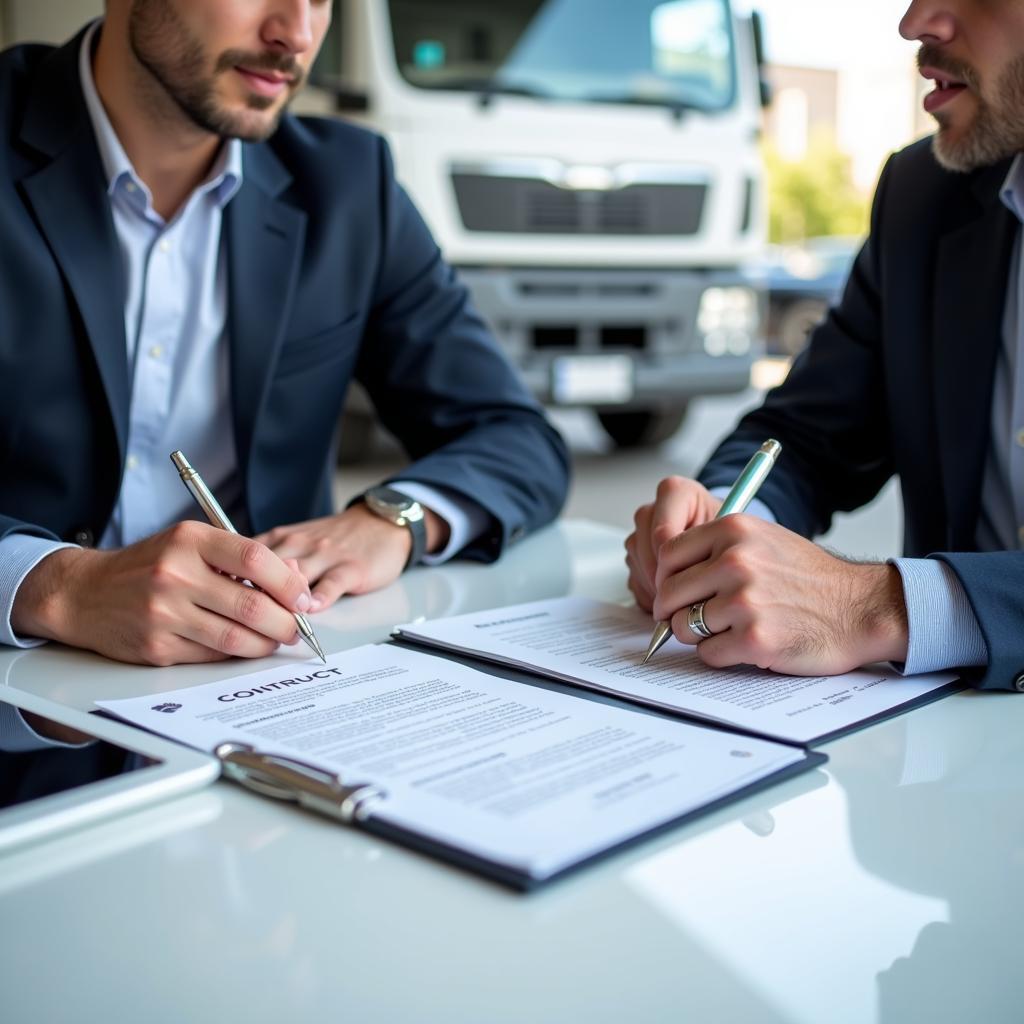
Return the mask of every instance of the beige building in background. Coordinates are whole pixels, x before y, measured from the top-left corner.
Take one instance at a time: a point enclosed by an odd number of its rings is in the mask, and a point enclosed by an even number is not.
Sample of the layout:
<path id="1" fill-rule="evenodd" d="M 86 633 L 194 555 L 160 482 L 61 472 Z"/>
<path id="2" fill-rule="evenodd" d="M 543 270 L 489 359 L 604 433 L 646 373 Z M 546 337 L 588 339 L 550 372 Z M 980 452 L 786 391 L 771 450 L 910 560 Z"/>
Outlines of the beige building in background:
<path id="1" fill-rule="evenodd" d="M 868 67 L 838 70 L 773 64 L 767 68 L 773 90 L 773 104 L 766 113 L 765 134 L 785 160 L 799 161 L 805 158 L 811 139 L 820 131 L 833 135 L 839 149 L 850 155 L 854 182 L 864 193 L 872 190 L 882 165 L 889 154 L 932 131 L 932 122 L 920 105 L 926 85 L 911 62 L 905 65 Z"/>
<path id="2" fill-rule="evenodd" d="M 823 130 L 835 135 L 838 115 L 838 72 L 833 70 L 772 64 L 767 69 L 772 91 L 773 102 L 765 113 L 765 134 L 785 160 L 799 161 L 805 158 L 810 141 L 816 133 Z"/>

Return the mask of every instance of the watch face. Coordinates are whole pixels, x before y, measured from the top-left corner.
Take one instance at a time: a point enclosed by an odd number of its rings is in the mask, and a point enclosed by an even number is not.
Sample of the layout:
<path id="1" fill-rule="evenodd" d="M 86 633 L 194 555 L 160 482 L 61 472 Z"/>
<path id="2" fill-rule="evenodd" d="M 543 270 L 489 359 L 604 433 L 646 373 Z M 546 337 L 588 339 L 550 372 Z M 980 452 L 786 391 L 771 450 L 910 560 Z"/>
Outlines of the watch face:
<path id="1" fill-rule="evenodd" d="M 366 499 L 373 502 L 385 510 L 399 515 L 411 508 L 416 503 L 411 499 L 399 491 L 386 487 L 375 487 L 367 492 Z"/>

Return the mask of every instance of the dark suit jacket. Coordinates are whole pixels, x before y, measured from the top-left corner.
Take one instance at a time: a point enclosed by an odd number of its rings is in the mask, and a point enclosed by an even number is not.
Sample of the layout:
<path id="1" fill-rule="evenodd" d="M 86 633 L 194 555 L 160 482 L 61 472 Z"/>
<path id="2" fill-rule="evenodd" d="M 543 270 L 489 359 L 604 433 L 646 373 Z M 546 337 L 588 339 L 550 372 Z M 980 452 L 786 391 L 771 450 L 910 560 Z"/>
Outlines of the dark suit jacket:
<path id="1" fill-rule="evenodd" d="M 1013 242 L 1019 224 L 997 197 L 1009 162 L 967 175 L 948 173 L 937 164 L 926 139 L 893 156 L 883 171 L 875 197 L 870 237 L 854 264 L 842 300 L 815 332 L 784 383 L 723 442 L 700 475 L 706 486 L 727 485 L 765 437 L 778 437 L 785 451 L 759 494 L 784 525 L 810 538 L 828 529 L 833 512 L 851 510 L 868 502 L 894 473 L 899 476 L 904 507 L 905 553 L 915 558 L 933 554 L 947 563 L 961 580 L 988 645 L 989 667 L 969 673 L 979 688 L 1013 689 L 1024 670 L 1024 551 L 978 553 L 975 545 L 986 451 L 990 443 L 991 400 Z"/>
<path id="2" fill-rule="evenodd" d="M 229 268 L 229 328 L 232 416 L 249 523 L 254 531 L 329 513 L 333 434 L 347 387 L 354 377 L 365 385 L 383 422 L 403 443 L 413 460 L 401 478 L 453 489 L 481 505 L 490 514 L 490 529 L 464 553 L 484 561 L 556 515 L 566 494 L 568 460 L 563 444 L 507 364 L 404 191 L 396 184 L 386 145 L 369 132 L 336 121 L 287 117 L 267 144 L 244 144 L 244 184 L 224 212 Z M 115 504 L 124 464 L 129 397 L 123 311 L 123 275 L 100 160 L 77 75 L 80 36 L 63 47 L 20 46 L 0 55 L 0 537 L 14 531 L 70 539 L 100 538 Z"/>

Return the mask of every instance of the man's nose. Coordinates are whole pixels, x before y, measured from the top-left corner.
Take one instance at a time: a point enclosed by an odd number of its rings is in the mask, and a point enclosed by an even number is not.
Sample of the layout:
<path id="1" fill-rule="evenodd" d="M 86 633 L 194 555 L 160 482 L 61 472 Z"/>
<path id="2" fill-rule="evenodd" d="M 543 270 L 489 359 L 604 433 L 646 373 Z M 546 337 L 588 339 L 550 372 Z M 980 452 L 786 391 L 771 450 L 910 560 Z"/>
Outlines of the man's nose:
<path id="1" fill-rule="evenodd" d="M 293 54 L 300 54 L 310 49 L 313 44 L 313 35 L 310 14 L 310 0 L 280 0 L 273 5 L 274 10 L 267 18 L 263 27 L 262 36 L 265 42 Z"/>
<path id="2" fill-rule="evenodd" d="M 908 40 L 935 43 L 951 42 L 956 33 L 957 23 L 953 4 L 948 0 L 912 0 L 899 24 L 899 31 L 902 37 Z"/>

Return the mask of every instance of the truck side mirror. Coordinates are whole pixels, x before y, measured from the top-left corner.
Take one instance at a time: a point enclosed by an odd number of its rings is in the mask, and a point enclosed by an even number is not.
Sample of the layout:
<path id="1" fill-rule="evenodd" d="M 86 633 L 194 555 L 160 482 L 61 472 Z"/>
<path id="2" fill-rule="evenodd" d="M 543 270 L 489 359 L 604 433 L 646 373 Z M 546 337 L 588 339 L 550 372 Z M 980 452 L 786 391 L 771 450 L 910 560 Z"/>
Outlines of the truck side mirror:
<path id="1" fill-rule="evenodd" d="M 750 18 L 755 58 L 758 73 L 759 93 L 760 102 L 762 107 L 769 107 L 773 98 L 772 87 L 766 73 L 767 60 L 765 51 L 763 21 L 761 13 L 756 10 L 751 12 Z"/>

